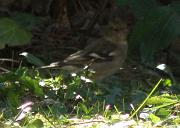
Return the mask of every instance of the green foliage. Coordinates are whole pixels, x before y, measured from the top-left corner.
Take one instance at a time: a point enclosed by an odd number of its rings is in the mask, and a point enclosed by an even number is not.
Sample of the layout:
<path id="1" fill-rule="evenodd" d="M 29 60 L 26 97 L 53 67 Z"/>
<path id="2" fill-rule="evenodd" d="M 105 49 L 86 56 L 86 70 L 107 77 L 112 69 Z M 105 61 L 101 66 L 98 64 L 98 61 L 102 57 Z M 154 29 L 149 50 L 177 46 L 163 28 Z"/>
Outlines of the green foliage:
<path id="1" fill-rule="evenodd" d="M 133 110 L 136 112 L 133 112 L 130 118 L 136 115 L 141 108 L 142 110 L 142 114 L 140 111 L 140 115 L 143 114 L 140 117 L 146 120 L 148 120 L 155 124 L 169 123 L 174 124 L 171 122 L 173 119 L 171 118 L 177 119 L 178 121 L 180 112 L 179 114 L 178 108 L 174 107 L 175 106 L 180 103 L 179 96 L 172 95 L 166 94 L 168 93 L 161 94 L 158 96 L 157 97 L 158 93 L 156 92 L 155 96 L 152 96 L 153 92 L 154 93 L 161 81 L 159 81 L 155 86 L 152 91 L 151 91 L 147 97 L 136 110 Z M 177 116 L 173 117 L 172 113 L 176 113 Z M 145 116 L 143 118 L 143 115 L 147 115 Z M 170 119 L 171 121 L 169 121 Z M 173 108 L 175 109 L 172 109 Z"/>
<path id="2" fill-rule="evenodd" d="M 36 102 L 33 106 L 33 112 L 39 112 L 44 117 L 36 117 L 36 115 L 27 115 L 23 122 L 25 122 L 20 126 L 29 127 L 34 127 L 45 126 L 45 122 L 52 126 L 52 121 L 58 122 L 58 124 L 62 124 L 69 123 L 68 121 L 60 120 L 60 116 L 65 115 L 70 112 L 78 117 L 89 119 L 93 116 L 98 113 L 102 113 L 103 117 L 113 120 L 111 116 L 114 110 L 112 104 L 107 103 L 108 100 L 113 100 L 114 105 L 117 103 L 122 104 L 119 102 L 122 98 L 121 97 L 123 94 L 118 87 L 118 83 L 114 84 L 115 88 L 110 88 L 106 85 L 107 86 L 103 85 L 105 90 L 101 87 L 101 89 L 93 83 L 88 83 L 80 78 L 84 75 L 85 71 L 82 72 L 73 76 L 65 76 L 60 73 L 61 75 L 47 79 L 42 79 L 36 71 L 30 72 L 25 68 L 21 68 L 13 72 L 11 72 L 0 76 L 0 80 L 3 86 L 2 85 L 0 89 L 1 93 L 0 94 L 7 99 L 7 103 L 13 111 L 14 113 L 18 113 L 16 109 L 21 103 L 20 98 L 28 92 L 30 92 L 38 97 L 44 95 L 45 95 L 45 98 L 41 97 L 41 101 Z M 169 108 L 178 103 L 178 99 L 174 96 L 166 95 L 159 97 L 156 96 L 149 98 L 152 94 L 151 92 L 145 101 L 141 106 L 139 110 L 136 113 L 146 105 L 153 105 L 150 109 L 152 115 L 149 115 L 149 119 L 154 123 L 157 123 L 171 114 Z M 135 105 L 139 103 L 139 97 L 145 96 L 146 94 L 136 90 L 131 93 L 124 90 L 128 95 L 132 95 L 132 101 L 136 100 L 138 101 Z M 101 92 L 108 92 L 106 93 L 97 93 L 97 90 L 101 90 Z M 110 97 L 110 99 L 104 100 L 104 97 Z M 118 105 L 116 108 L 117 114 L 119 111 Z M 160 82 L 155 86 L 157 87 Z M 120 100 L 115 100 L 119 98 Z M 109 85 L 112 86 L 113 84 Z"/>
<path id="3" fill-rule="evenodd" d="M 121 5 L 129 5 L 136 19 L 137 20 L 135 24 L 132 32 L 130 35 L 129 43 L 131 48 L 137 47 L 140 49 L 141 57 L 142 62 L 147 64 L 148 63 L 153 64 L 154 58 L 154 54 L 158 51 L 167 48 L 180 34 L 180 12 L 179 10 L 180 6 L 180 2 L 175 1 L 171 4 L 167 6 L 161 6 L 155 1 L 157 0 L 131 0 L 125 1 L 121 0 L 117 0 L 118 4 Z"/>
<path id="4" fill-rule="evenodd" d="M 168 97 L 165 95 L 161 95 L 163 96 L 156 96 L 149 98 L 147 102 L 145 103 L 148 105 L 165 105 L 165 104 L 169 105 L 169 103 L 172 104 L 174 104 L 178 102 L 177 98 L 174 96 L 168 96 Z"/>
<path id="5" fill-rule="evenodd" d="M 149 117 L 153 123 L 157 123 L 161 121 L 161 119 L 153 114 L 150 114 Z"/>
<path id="6" fill-rule="evenodd" d="M 19 25 L 23 27 L 24 29 L 31 30 L 35 27 L 36 27 L 36 25 L 40 24 L 42 20 L 41 18 L 36 16 L 29 13 L 20 12 L 16 12 L 16 14 L 15 12 L 11 18 L 12 19 Z"/>
<path id="7" fill-rule="evenodd" d="M 116 1 L 119 6 L 123 6 L 127 4 L 127 0 L 116 0 Z"/>
<path id="8" fill-rule="evenodd" d="M 157 7 L 158 5 L 156 2 L 156 0 L 147 0 L 149 1 L 145 0 L 116 0 L 118 5 L 122 6 L 125 5 L 129 5 L 129 6 L 132 10 L 134 14 L 137 19 L 143 19 L 143 18 L 147 13 L 148 11 Z"/>
<path id="9" fill-rule="evenodd" d="M 20 101 L 20 96 L 23 96 L 28 90 L 32 92 L 36 95 L 38 96 L 42 96 L 43 95 L 43 91 L 41 87 L 39 85 L 39 80 L 34 78 L 31 77 L 33 76 L 28 75 L 27 69 L 23 68 L 19 68 L 14 72 L 10 72 L 0 76 L 1 85 L 0 90 L 0 92 L 1 98 L 6 99 L 7 97 L 8 104 L 15 108 L 19 105 Z"/>
<path id="10" fill-rule="evenodd" d="M 30 42 L 32 38 L 32 33 L 30 31 L 37 25 L 41 23 L 41 18 L 35 16 L 28 13 L 15 12 L 10 18 L 8 17 L 1 17 L 0 20 L 0 49 L 5 47 L 3 46 L 7 45 L 6 44 L 10 46 L 15 46 L 24 45 L 30 43 Z"/>
<path id="11" fill-rule="evenodd" d="M 166 48 L 177 38 L 180 33 L 180 21 L 179 23 L 180 18 L 172 8 L 168 7 L 159 7 L 152 10 L 147 13 L 143 20 L 141 20 L 137 21 L 137 23 L 134 27 L 132 34 L 130 38 L 130 43 L 140 45 L 140 49 L 142 58 L 142 61 L 146 63 L 149 62 L 153 62 L 153 57 L 155 52 L 162 49 Z"/>
<path id="12" fill-rule="evenodd" d="M 44 127 L 44 125 L 41 119 L 34 119 L 36 120 L 31 120 L 26 127 L 27 128 L 40 128 Z"/>
<path id="13" fill-rule="evenodd" d="M 156 123 L 154 124 L 162 122 L 165 123 L 169 123 L 173 124 L 172 120 L 177 119 L 175 120 L 179 120 L 179 116 L 180 114 L 178 108 L 174 107 L 180 103 L 180 101 L 177 96 L 170 95 L 165 94 L 158 96 L 154 96 L 148 99 L 146 103 L 148 106 L 152 106 L 148 108 L 146 108 L 146 111 L 149 110 L 148 114 L 149 114 L 148 118 L 154 123 Z M 175 114 L 176 116 L 173 115 Z"/>
<path id="14" fill-rule="evenodd" d="M 89 115 L 92 111 L 94 108 L 94 106 L 93 106 L 89 108 L 83 103 L 79 103 L 78 105 L 79 109 L 80 110 L 84 111 L 82 112 L 86 114 L 84 115 Z M 79 113 L 79 112 L 78 111 L 78 113 Z"/>
<path id="15" fill-rule="evenodd" d="M 173 2 L 171 5 L 170 3 L 170 7 L 171 7 L 175 10 L 178 15 L 180 15 L 180 2 L 178 1 Z"/>
<path id="16" fill-rule="evenodd" d="M 25 57 L 25 58 L 29 63 L 34 65 L 37 66 L 41 66 L 45 65 L 40 59 L 29 53 L 25 52 L 21 53 L 20 55 Z"/>
<path id="17" fill-rule="evenodd" d="M 29 43 L 32 37 L 31 33 L 27 31 L 16 23 L 14 20 L 7 18 L 0 18 L 0 48 L 3 48 L 5 44 L 8 44 L 10 46 L 23 45 Z"/>
<path id="18" fill-rule="evenodd" d="M 139 113 L 145 109 L 147 110 L 148 118 L 152 123 L 156 124 L 172 118 L 172 116 L 177 115 L 176 120 L 170 120 L 168 123 L 178 124 L 180 122 L 178 106 L 179 104 L 179 96 L 171 95 L 159 95 L 157 88 L 162 80 L 158 82 L 149 94 L 140 90 L 137 86 L 139 84 L 132 84 L 133 88 L 129 89 L 127 85 L 131 85 L 132 82 L 119 82 L 119 78 L 111 79 L 110 76 L 106 82 L 106 80 L 101 83 L 87 82 L 85 77 L 89 73 L 85 70 L 73 76 L 63 74 L 60 70 L 58 75 L 50 74 L 52 78 L 44 78 L 40 76 L 41 73 L 33 69 L 31 70 L 20 67 L 19 69 L 0 75 L 0 109 L 1 111 L 0 120 L 5 122 L 12 119 L 14 115 L 18 115 L 17 107 L 21 105 L 24 97 L 28 95 L 35 97 L 28 99 L 33 101 L 33 110 L 25 116 L 25 118 L 19 121 L 21 126 L 29 128 L 46 127 L 46 123 L 48 123 L 48 127 L 52 127 L 61 126 L 61 124 L 66 124 L 71 122 L 67 119 L 73 117 L 90 118 L 98 114 L 106 118 L 113 120 L 112 114 L 114 110 L 114 105 L 118 115 L 116 121 L 120 120 L 119 115 L 121 109 L 125 112 L 129 111 L 129 107 L 130 102 L 136 108 L 141 101 L 142 103 L 134 112 L 130 118 Z M 145 63 L 153 62 L 153 56 L 158 51 L 168 47 L 179 35 L 180 29 L 180 2 L 174 2 L 167 6 L 161 6 L 154 0 L 116 0 L 120 6 L 125 5 L 129 5 L 134 15 L 136 21 L 129 39 L 130 47 L 139 47 L 140 49 L 142 61 Z M 0 48 L 3 48 L 5 44 L 12 46 L 27 44 L 31 40 L 32 36 L 30 32 L 36 25 L 40 23 L 41 19 L 30 14 L 24 13 L 15 13 L 9 18 L 0 18 Z M 22 56 L 30 63 L 36 66 L 43 66 L 44 64 L 40 59 L 29 53 L 21 53 Z M 172 86 L 171 80 L 167 79 L 162 83 L 166 86 L 165 90 Z M 145 85 L 143 90 L 149 90 Z M 151 95 L 156 92 L 155 96 Z"/>
<path id="19" fill-rule="evenodd" d="M 145 104 L 147 101 L 155 91 L 162 81 L 162 79 L 160 79 L 157 83 L 149 94 L 146 98 L 141 104 L 132 114 L 130 118 L 134 117 L 141 108 L 142 110 L 142 108 Z"/>
<path id="20" fill-rule="evenodd" d="M 166 87 L 171 87 L 172 85 L 172 81 L 170 79 L 166 79 L 165 81 L 164 79 L 163 85 Z"/>

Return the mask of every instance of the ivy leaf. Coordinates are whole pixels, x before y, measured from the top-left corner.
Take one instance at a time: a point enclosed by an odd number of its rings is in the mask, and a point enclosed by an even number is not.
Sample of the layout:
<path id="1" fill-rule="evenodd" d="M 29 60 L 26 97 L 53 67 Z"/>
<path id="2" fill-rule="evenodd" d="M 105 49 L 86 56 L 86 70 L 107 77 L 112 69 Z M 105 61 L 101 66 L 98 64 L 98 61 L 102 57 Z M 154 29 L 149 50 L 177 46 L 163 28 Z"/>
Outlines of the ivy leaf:
<path id="1" fill-rule="evenodd" d="M 146 15 L 147 11 L 151 10 L 152 9 L 157 7 L 158 6 L 156 0 L 116 0 L 117 4 L 120 6 L 128 5 L 131 9 L 137 19 L 141 19 L 142 18 Z"/>
<path id="2" fill-rule="evenodd" d="M 32 34 L 21 27 L 22 26 L 17 25 L 15 21 L 11 19 L 7 18 L 1 18 L 0 21 L 0 48 L 3 48 L 6 44 L 10 46 L 24 45 L 30 42 L 31 38 L 32 38 Z"/>
<path id="3" fill-rule="evenodd" d="M 36 26 L 36 25 L 41 23 L 41 21 L 42 21 L 40 17 L 35 16 L 29 13 L 16 12 L 11 18 L 15 21 L 17 22 L 15 23 L 17 23 L 25 28 L 29 30 L 33 30 L 31 29 Z"/>
<path id="4" fill-rule="evenodd" d="M 137 46 L 138 45 L 140 46 L 140 50 L 141 54 L 142 62 L 147 64 L 148 63 L 153 63 L 153 57 L 154 53 L 165 48 L 171 44 L 180 34 L 180 19 L 179 14 L 178 16 L 175 10 L 170 7 L 166 6 L 162 6 L 164 7 L 159 7 L 152 10 L 148 12 L 144 19 L 138 21 L 134 27 L 132 34 L 131 32 L 130 40 L 130 44 Z"/>

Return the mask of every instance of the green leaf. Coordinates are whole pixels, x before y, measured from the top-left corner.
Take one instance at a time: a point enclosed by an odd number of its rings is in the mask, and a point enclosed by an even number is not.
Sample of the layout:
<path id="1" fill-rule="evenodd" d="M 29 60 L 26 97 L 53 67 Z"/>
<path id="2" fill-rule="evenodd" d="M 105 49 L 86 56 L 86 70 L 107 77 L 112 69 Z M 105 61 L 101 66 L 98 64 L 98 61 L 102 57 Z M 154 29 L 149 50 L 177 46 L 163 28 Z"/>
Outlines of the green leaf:
<path id="1" fill-rule="evenodd" d="M 172 86 L 172 81 L 169 79 L 165 79 L 163 83 L 164 86 L 168 87 Z"/>
<path id="2" fill-rule="evenodd" d="M 161 96 L 155 96 L 150 98 L 149 98 L 146 103 L 148 105 L 165 105 L 169 103 L 174 103 L 178 101 L 176 99 L 168 98 Z"/>
<path id="3" fill-rule="evenodd" d="M 45 65 L 40 59 L 29 53 L 25 52 L 24 52 L 19 55 L 21 55 L 25 57 L 28 62 L 32 64 L 37 66 L 41 66 Z"/>
<path id="4" fill-rule="evenodd" d="M 87 115 L 89 112 L 87 106 L 83 105 L 85 104 L 79 103 L 80 108 L 84 111 L 82 112 L 85 112 Z"/>
<path id="5" fill-rule="evenodd" d="M 180 15 L 180 2 L 178 1 L 176 1 L 171 4 L 169 6 L 176 11 L 177 14 Z"/>
<path id="6" fill-rule="evenodd" d="M 28 69 L 24 67 L 20 67 L 17 69 L 16 70 L 14 73 L 15 77 L 16 75 L 18 79 L 17 80 L 21 77 L 26 76 L 27 76 L 28 70 Z"/>
<path id="7" fill-rule="evenodd" d="M 32 77 L 26 76 L 24 76 L 20 78 L 19 81 L 22 85 L 20 86 L 24 86 L 28 88 L 33 91 L 36 95 L 41 96 L 43 95 L 43 91 L 39 84 L 39 81 L 31 78 Z"/>
<path id="8" fill-rule="evenodd" d="M 157 123 L 161 121 L 161 119 L 153 114 L 150 114 L 149 117 L 153 123 Z"/>
<path id="9" fill-rule="evenodd" d="M 8 81 L 14 81 L 18 79 L 18 77 L 14 75 L 14 72 L 10 72 L 2 75 L 0 75 L 0 82 L 2 83 Z"/>
<path id="10" fill-rule="evenodd" d="M 19 99 L 19 92 L 14 91 L 16 92 L 12 91 L 14 90 L 9 90 L 7 97 L 7 100 L 12 109 L 14 109 L 12 108 L 16 109 L 20 102 Z"/>
<path id="11" fill-rule="evenodd" d="M 40 24 L 41 20 L 41 18 L 28 13 L 16 12 L 11 18 L 17 22 L 15 23 L 17 23 L 25 28 L 29 30 L 33 30 L 32 29 L 35 25 Z"/>
<path id="12" fill-rule="evenodd" d="M 156 116 L 157 115 L 162 118 L 166 118 L 170 115 L 172 111 L 168 109 L 171 107 L 166 107 L 168 108 L 161 108 L 156 112 Z"/>
<path id="13" fill-rule="evenodd" d="M 127 0 L 116 0 L 116 1 L 119 6 L 123 6 L 128 4 Z"/>
<path id="14" fill-rule="evenodd" d="M 39 119 L 36 119 L 34 120 L 27 125 L 26 128 L 43 128 L 44 126 L 43 121 Z"/>
<path id="15" fill-rule="evenodd" d="M 1 46 L 0 48 L 3 48 L 4 45 L 7 44 L 10 46 L 24 45 L 30 42 L 30 41 L 32 37 L 31 33 L 22 28 L 20 27 L 22 26 L 18 26 L 15 21 L 8 18 L 1 18 L 0 21 L 0 46 Z"/>
<path id="16" fill-rule="evenodd" d="M 142 18 L 146 15 L 148 11 L 157 7 L 157 5 L 156 0 L 128 0 L 127 2 L 130 7 L 132 10 L 132 11 L 137 19 L 141 19 Z"/>
<path id="17" fill-rule="evenodd" d="M 177 14 L 172 8 L 164 6 L 165 7 L 159 7 L 148 12 L 144 18 L 144 19 L 138 21 L 136 25 L 135 25 L 132 33 L 130 37 L 130 44 L 136 46 L 140 45 L 140 48 L 142 60 L 145 63 L 152 63 L 153 61 L 153 56 L 156 51 L 161 50 L 167 47 L 172 42 L 177 38 L 180 33 L 180 18 Z"/>
<path id="18" fill-rule="evenodd" d="M 79 103 L 79 106 L 86 115 L 90 114 L 91 111 L 92 113 L 92 111 L 94 107 L 95 106 L 93 106 L 89 108 L 84 104 L 83 103 Z"/>

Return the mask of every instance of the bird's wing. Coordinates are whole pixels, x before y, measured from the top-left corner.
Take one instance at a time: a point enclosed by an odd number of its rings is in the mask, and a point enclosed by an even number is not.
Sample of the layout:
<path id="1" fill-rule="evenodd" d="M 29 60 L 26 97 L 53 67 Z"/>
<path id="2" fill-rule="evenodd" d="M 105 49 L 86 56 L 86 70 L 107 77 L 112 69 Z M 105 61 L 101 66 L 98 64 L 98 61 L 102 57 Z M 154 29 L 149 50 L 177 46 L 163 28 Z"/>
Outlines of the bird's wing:
<path id="1" fill-rule="evenodd" d="M 94 42 L 93 42 L 86 47 L 85 46 L 84 50 L 79 51 L 71 55 L 63 61 L 68 64 L 76 64 L 80 63 L 82 64 L 86 64 L 94 62 L 95 63 L 103 61 L 110 61 L 114 58 L 111 56 L 112 50 L 113 52 L 116 48 L 116 46 L 112 43 L 106 40 L 100 39 L 98 40 Z"/>
<path id="2" fill-rule="evenodd" d="M 43 66 L 42 68 L 55 68 L 69 65 L 73 65 L 77 67 L 82 67 L 86 65 L 89 65 L 93 63 L 102 63 L 106 61 L 111 61 L 113 60 L 113 56 L 112 54 L 114 50 L 117 50 L 117 46 L 109 41 L 104 39 L 105 38 L 101 38 L 97 40 L 86 46 L 84 49 L 77 52 L 68 56 L 65 60 L 61 62 L 57 62 L 51 63 L 51 64 L 47 66 Z"/>

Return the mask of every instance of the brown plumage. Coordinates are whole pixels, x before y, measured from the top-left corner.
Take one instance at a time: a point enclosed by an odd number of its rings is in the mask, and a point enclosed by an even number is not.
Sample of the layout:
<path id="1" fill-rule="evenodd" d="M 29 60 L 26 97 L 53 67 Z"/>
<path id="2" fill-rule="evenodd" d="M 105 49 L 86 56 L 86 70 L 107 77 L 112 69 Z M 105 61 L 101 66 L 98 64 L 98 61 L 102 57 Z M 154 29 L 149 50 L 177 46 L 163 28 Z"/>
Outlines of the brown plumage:
<path id="1" fill-rule="evenodd" d="M 127 54 L 128 47 L 126 38 L 128 33 L 126 24 L 120 21 L 116 22 L 113 22 L 108 25 L 105 29 L 102 34 L 103 36 L 100 38 L 88 44 L 84 49 L 77 52 L 73 54 L 68 57 L 62 62 L 57 62 L 53 63 L 48 66 L 44 66 L 41 68 L 55 68 L 60 67 L 60 68 L 76 72 L 80 70 L 78 69 L 83 69 L 83 67 L 87 65 L 89 69 L 93 70 L 96 74 L 92 75 L 91 79 L 96 80 L 100 80 L 116 72 L 123 64 L 126 58 Z"/>

